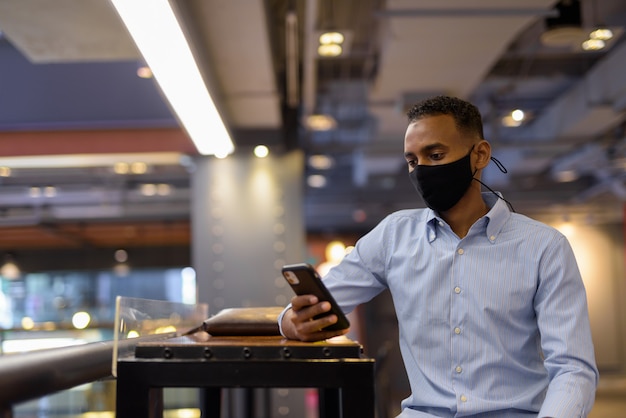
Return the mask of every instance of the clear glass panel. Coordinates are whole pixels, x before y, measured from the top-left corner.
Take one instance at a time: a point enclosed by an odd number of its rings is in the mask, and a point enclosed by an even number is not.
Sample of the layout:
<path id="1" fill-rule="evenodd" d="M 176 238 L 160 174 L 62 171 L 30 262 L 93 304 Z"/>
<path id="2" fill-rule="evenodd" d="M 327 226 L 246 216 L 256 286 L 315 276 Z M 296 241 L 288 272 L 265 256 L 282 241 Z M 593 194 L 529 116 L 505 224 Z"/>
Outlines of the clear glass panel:
<path id="1" fill-rule="evenodd" d="M 208 304 L 187 304 L 165 301 L 126 297 L 119 296 L 116 300 L 116 311 L 114 325 L 114 351 L 112 369 L 113 376 L 117 375 L 117 363 L 118 359 L 133 355 L 136 342 L 157 339 L 164 339 L 179 336 L 200 325 L 208 317 Z"/>

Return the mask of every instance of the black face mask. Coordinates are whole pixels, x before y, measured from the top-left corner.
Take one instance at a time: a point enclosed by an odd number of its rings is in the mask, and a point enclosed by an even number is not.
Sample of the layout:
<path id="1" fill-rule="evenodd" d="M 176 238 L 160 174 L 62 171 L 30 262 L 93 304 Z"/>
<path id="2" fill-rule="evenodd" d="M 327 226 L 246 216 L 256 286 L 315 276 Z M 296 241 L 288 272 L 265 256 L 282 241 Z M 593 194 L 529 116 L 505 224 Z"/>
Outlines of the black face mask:
<path id="1" fill-rule="evenodd" d="M 430 166 L 426 165 L 417 165 L 415 169 L 409 173 L 409 177 L 412 183 L 428 207 L 438 212 L 445 212 L 457 204 L 467 191 L 473 179 L 470 157 L 473 147 L 465 157 L 447 164 Z"/>

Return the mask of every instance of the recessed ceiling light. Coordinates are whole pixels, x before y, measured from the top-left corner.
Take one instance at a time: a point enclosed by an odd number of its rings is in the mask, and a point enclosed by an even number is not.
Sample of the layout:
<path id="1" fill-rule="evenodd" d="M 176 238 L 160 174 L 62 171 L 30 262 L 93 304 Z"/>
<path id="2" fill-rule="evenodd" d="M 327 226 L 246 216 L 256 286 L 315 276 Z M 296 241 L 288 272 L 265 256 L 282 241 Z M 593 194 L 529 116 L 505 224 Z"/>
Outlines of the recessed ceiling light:
<path id="1" fill-rule="evenodd" d="M 159 196 L 167 196 L 171 194 L 171 187 L 169 184 L 163 183 L 161 183 L 156 186 L 156 191 Z"/>
<path id="2" fill-rule="evenodd" d="M 52 186 L 46 186 L 44 189 L 44 195 L 49 198 L 53 197 L 57 195 L 57 191 L 56 187 Z"/>
<path id="3" fill-rule="evenodd" d="M 307 117 L 305 121 L 305 124 L 307 128 L 313 131 L 327 131 L 336 128 L 337 122 L 332 116 L 328 115 L 319 114 L 315 114 Z"/>
<path id="4" fill-rule="evenodd" d="M 511 112 L 511 118 L 515 121 L 520 122 L 524 120 L 525 116 L 524 112 L 520 109 L 516 109 Z"/>
<path id="5" fill-rule="evenodd" d="M 155 184 L 147 183 L 146 184 L 142 184 L 140 187 L 140 193 L 144 196 L 153 196 L 158 193 L 157 192 L 157 187 Z"/>
<path id="6" fill-rule="evenodd" d="M 590 39 L 602 40 L 604 41 L 609 40 L 613 38 L 613 33 L 611 29 L 607 28 L 598 28 L 593 31 L 589 34 Z"/>
<path id="7" fill-rule="evenodd" d="M 124 174 L 128 174 L 130 167 L 128 163 L 124 162 L 117 162 L 116 164 L 115 162 L 113 169 L 116 174 L 120 174 L 120 175 Z"/>
<path id="8" fill-rule="evenodd" d="M 315 188 L 321 188 L 326 186 L 327 180 L 325 176 L 315 174 L 317 175 L 312 175 L 308 176 L 307 181 L 307 183 L 310 187 Z"/>
<path id="9" fill-rule="evenodd" d="M 316 154 L 318 155 L 313 155 L 309 157 L 308 162 L 311 167 L 318 170 L 326 170 L 330 169 L 334 165 L 334 161 L 332 157 L 326 155 Z"/>
<path id="10" fill-rule="evenodd" d="M 588 39 L 582 43 L 582 46 L 583 50 L 588 51 L 593 51 L 603 49 L 606 45 L 606 44 L 603 40 L 599 39 Z"/>
<path id="11" fill-rule="evenodd" d="M 339 32 L 333 31 L 331 32 L 326 32 L 321 34 L 319 38 L 319 40 L 320 44 L 324 45 L 335 44 L 341 44 L 343 43 L 345 38 L 343 34 Z"/>
<path id="12" fill-rule="evenodd" d="M 254 155 L 258 158 L 264 158 L 268 156 L 269 154 L 269 149 L 267 146 L 263 145 L 259 145 L 254 148 Z"/>
<path id="13" fill-rule="evenodd" d="M 147 164 L 143 162 L 133 162 L 130 166 L 130 171 L 134 174 L 145 174 L 147 171 Z"/>
<path id="14" fill-rule="evenodd" d="M 340 46 L 342 45 L 334 44 L 323 44 L 318 47 L 318 54 L 323 57 L 336 57 L 342 54 L 343 50 L 344 49 Z"/>

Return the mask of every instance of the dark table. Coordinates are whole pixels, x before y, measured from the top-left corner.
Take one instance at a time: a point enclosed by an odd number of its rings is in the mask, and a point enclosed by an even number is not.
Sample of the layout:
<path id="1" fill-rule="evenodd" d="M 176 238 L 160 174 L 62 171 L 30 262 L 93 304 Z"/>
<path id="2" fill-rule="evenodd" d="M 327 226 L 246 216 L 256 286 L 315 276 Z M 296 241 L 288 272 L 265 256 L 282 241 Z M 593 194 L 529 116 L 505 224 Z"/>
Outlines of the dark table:
<path id="1" fill-rule="evenodd" d="M 163 387 L 195 387 L 204 389 L 203 417 L 221 417 L 220 394 L 222 388 L 317 388 L 320 395 L 320 418 L 375 418 L 374 360 L 362 356 L 362 348 L 359 344 L 344 337 L 340 337 L 321 342 L 310 343 L 288 340 L 279 336 L 225 337 L 207 336 L 199 340 L 197 336 L 178 337 L 156 342 L 138 343 L 133 357 L 119 359 L 117 366 L 117 380 L 116 417 L 121 418 L 145 418 L 162 417 L 163 403 Z"/>

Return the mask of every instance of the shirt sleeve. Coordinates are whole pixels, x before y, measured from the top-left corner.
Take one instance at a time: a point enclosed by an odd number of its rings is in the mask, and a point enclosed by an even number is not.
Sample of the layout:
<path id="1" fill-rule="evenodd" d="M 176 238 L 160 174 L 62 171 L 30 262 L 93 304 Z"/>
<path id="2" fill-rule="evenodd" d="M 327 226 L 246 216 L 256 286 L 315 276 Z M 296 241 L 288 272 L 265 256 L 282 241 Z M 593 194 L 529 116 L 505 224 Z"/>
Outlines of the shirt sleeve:
<path id="1" fill-rule="evenodd" d="M 344 313 L 348 314 L 357 306 L 371 299 L 386 288 L 382 281 L 385 274 L 385 250 L 388 246 L 387 227 L 388 221 L 386 218 L 356 243 L 355 249 L 342 260 L 339 265 L 332 268 L 327 275 L 321 278 Z M 285 336 L 282 329 L 282 320 L 287 310 L 291 308 L 291 304 L 288 304 L 278 317 L 278 324 L 281 335 Z"/>
<path id="2" fill-rule="evenodd" d="M 286 338 L 287 338 L 282 329 L 282 321 L 285 314 L 290 308 L 291 310 L 291 303 L 287 305 L 279 315 L 277 319 L 278 323 L 279 331 L 282 336 Z"/>
<path id="3" fill-rule="evenodd" d="M 324 283 L 331 293 L 343 311 L 347 314 L 351 312 L 359 305 L 368 301 L 386 289 L 386 252 L 391 251 L 392 245 L 388 228 L 389 218 L 386 218 L 367 234 L 357 241 L 354 249 L 336 266 L 332 268 L 323 279 Z"/>
<path id="4" fill-rule="evenodd" d="M 549 375 L 550 381 L 546 396 L 538 417 L 553 417 L 557 418 L 586 417 L 593 405 L 599 376 L 595 361 L 594 350 L 591 334 L 585 289 L 571 246 L 565 237 L 558 234 L 540 261 L 539 282 L 535 300 L 535 309 L 541 337 L 541 342 L 544 358 L 544 364 Z"/>

